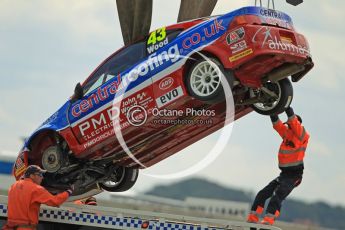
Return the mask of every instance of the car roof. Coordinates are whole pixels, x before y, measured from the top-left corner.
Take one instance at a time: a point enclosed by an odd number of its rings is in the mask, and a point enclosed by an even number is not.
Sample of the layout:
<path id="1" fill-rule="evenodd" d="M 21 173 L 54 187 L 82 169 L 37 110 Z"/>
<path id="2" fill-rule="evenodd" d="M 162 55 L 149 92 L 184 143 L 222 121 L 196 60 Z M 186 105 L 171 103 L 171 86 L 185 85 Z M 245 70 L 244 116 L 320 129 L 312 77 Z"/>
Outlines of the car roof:
<path id="1" fill-rule="evenodd" d="M 205 21 L 213 18 L 218 16 L 220 15 L 211 15 L 213 16 L 208 16 L 184 21 L 174 24 L 167 26 L 166 25 L 166 30 L 174 30 L 181 29 L 182 31 L 187 29 L 203 21 Z M 115 55 L 121 51 L 122 50 L 146 38 L 152 32 L 158 29 L 157 27 L 155 30 L 150 31 L 147 35 L 139 37 L 134 41 L 128 44 L 123 46 L 119 49 L 117 50 L 113 53 L 97 66 L 91 74 L 83 81 L 82 86 L 84 87 L 85 85 L 90 79 L 97 70 L 105 63 Z"/>

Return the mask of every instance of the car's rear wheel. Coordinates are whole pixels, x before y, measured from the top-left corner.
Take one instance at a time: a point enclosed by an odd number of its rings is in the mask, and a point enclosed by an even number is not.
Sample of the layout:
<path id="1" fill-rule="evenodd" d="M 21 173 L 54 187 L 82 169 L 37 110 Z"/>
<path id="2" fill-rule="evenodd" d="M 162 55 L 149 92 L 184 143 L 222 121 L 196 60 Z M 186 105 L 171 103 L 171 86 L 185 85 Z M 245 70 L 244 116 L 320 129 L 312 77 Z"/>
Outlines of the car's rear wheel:
<path id="1" fill-rule="evenodd" d="M 99 184 L 102 189 L 111 192 L 121 192 L 126 191 L 132 187 L 136 182 L 139 173 L 139 169 L 135 168 L 121 167 L 113 171 L 113 172 L 110 179 Z"/>
<path id="2" fill-rule="evenodd" d="M 289 79 L 285 78 L 277 82 L 278 83 L 268 82 L 264 83 L 260 89 L 249 89 L 250 98 L 256 97 L 260 98 L 260 102 L 252 104 L 251 107 L 257 112 L 264 115 L 270 115 L 282 113 L 286 108 L 288 108 L 292 101 L 293 97 L 293 88 L 291 83 Z"/>
<path id="3" fill-rule="evenodd" d="M 220 62 L 214 58 L 210 57 L 206 59 L 201 59 L 192 64 L 186 77 L 186 85 L 189 95 L 199 100 L 209 103 L 218 102 L 224 100 L 224 91 L 221 82 L 221 78 L 224 76 L 228 84 L 230 79 L 227 79 L 224 68 Z"/>

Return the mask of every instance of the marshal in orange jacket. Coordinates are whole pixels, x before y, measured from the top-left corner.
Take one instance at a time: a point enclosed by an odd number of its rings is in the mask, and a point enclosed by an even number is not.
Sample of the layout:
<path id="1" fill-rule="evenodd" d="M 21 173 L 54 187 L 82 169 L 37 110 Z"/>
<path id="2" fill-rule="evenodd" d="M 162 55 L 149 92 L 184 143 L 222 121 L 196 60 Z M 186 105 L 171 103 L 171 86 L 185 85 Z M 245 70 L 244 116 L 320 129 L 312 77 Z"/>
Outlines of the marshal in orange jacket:
<path id="1" fill-rule="evenodd" d="M 46 189 L 32 181 L 30 177 L 16 182 L 10 187 L 8 195 L 8 223 L 16 225 L 37 225 L 38 221 L 40 206 L 42 204 L 44 204 L 55 207 L 59 206 L 69 198 L 69 192 L 63 192 L 55 196 L 49 193 Z M 22 229 L 27 229 L 25 228 L 19 228 Z"/>
<path id="2" fill-rule="evenodd" d="M 281 143 L 278 156 L 279 162 L 279 167 L 282 169 L 295 166 L 303 165 L 303 161 L 309 138 L 310 137 L 308 133 L 298 120 L 297 116 L 293 115 L 291 118 L 290 116 L 287 123 L 288 127 L 279 120 L 273 123 L 273 127 L 279 134 L 283 139 L 282 143 Z"/>

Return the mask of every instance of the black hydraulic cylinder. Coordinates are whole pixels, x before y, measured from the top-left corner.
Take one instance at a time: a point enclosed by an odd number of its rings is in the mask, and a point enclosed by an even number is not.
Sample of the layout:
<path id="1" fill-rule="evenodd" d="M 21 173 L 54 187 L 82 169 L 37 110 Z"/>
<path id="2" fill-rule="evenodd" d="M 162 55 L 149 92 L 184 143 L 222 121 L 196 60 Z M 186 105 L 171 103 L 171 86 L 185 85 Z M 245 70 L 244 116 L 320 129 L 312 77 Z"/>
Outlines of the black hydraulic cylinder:
<path id="1" fill-rule="evenodd" d="M 146 36 L 149 32 L 151 24 L 152 14 L 152 0 L 116 0 L 118 13 L 122 32 L 123 39 L 125 44 L 126 45 L 141 37 Z"/>
<path id="2" fill-rule="evenodd" d="M 210 16 L 217 2 L 217 0 L 181 0 L 180 10 L 179 11 L 178 20 L 176 21 L 180 22 L 189 20 L 202 17 L 209 16 Z"/>
<path id="3" fill-rule="evenodd" d="M 292 5 L 296 6 L 304 2 L 302 1 L 304 0 L 286 0 L 286 2 Z"/>

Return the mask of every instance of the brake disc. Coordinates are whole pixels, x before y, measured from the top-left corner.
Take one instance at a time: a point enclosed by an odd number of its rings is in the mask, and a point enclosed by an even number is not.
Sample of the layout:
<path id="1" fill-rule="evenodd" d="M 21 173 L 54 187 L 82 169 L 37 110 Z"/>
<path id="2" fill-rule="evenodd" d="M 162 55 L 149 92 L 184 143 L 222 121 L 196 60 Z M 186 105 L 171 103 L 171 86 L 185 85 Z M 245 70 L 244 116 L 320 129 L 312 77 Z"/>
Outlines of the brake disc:
<path id="1" fill-rule="evenodd" d="M 50 146 L 43 152 L 42 159 L 42 165 L 45 170 L 50 173 L 54 173 L 58 171 L 62 166 L 62 153 L 59 147 L 57 146 Z"/>

